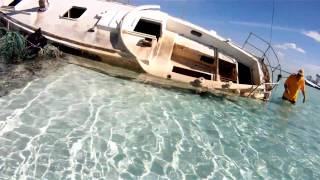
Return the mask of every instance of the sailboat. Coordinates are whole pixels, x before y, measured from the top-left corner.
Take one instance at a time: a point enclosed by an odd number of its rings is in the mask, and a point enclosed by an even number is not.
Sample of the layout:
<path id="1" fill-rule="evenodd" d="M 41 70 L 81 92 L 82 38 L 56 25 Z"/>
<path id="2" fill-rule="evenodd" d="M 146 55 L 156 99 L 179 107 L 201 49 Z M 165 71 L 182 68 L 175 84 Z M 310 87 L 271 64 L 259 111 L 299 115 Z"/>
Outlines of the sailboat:
<path id="1" fill-rule="evenodd" d="M 169 80 L 173 85 L 179 82 L 187 84 L 192 88 L 199 88 L 204 91 L 212 92 L 219 91 L 264 100 L 268 100 L 273 89 L 277 84 L 274 76 L 276 71 L 281 71 L 281 66 L 277 57 L 269 43 L 253 33 L 250 34 L 245 44 L 241 47 L 227 39 L 220 36 L 214 31 L 205 29 L 185 20 L 172 16 L 160 10 L 160 6 L 154 5 L 133 6 L 128 4 L 95 0 L 70 0 L 66 1 L 56 0 L 50 0 L 48 7 L 39 7 L 38 1 L 32 0 L 5 0 L 1 8 L 0 17 L 1 21 L 7 28 L 25 33 L 31 33 L 40 28 L 46 38 L 55 43 L 78 51 L 82 54 L 88 54 L 102 62 L 126 68 L 134 71 Z M 258 49 L 249 40 L 253 38 L 257 39 L 268 46 L 265 50 Z M 254 48 L 263 55 L 257 55 L 249 51 L 247 47 Z M 274 55 L 273 59 L 269 58 L 270 53 Z"/>

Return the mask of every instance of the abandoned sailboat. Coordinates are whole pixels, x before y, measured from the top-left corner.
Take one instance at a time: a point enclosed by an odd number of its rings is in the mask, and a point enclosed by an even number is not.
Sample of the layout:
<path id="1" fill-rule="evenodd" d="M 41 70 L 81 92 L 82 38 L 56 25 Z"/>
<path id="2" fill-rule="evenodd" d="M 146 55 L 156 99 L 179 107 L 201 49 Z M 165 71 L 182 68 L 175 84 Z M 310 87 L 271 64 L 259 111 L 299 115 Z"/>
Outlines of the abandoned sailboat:
<path id="1" fill-rule="evenodd" d="M 5 0 L 0 12 L 1 22 L 11 29 L 15 29 L 24 32 L 31 33 L 40 27 L 44 35 L 52 42 L 90 54 L 106 63 L 123 67 L 140 72 L 145 72 L 154 76 L 191 84 L 207 91 L 220 90 L 224 92 L 230 92 L 259 99 L 267 100 L 273 88 L 277 83 L 273 82 L 275 71 L 282 69 L 275 53 L 269 44 L 253 34 L 249 35 L 267 44 L 267 51 L 262 51 L 261 58 L 245 50 L 245 46 L 241 48 L 211 31 L 206 30 L 193 24 L 171 16 L 159 10 L 160 6 L 148 5 L 135 7 L 130 5 L 112 2 L 107 2 L 99 0 L 93 0 L 89 2 L 85 0 L 70 0 L 66 1 L 56 0 L 50 0 L 50 8 L 39 11 L 39 3 L 34 0 Z M 250 42 L 250 37 L 245 44 L 255 48 Z M 271 53 L 275 56 L 274 60 L 268 57 Z"/>

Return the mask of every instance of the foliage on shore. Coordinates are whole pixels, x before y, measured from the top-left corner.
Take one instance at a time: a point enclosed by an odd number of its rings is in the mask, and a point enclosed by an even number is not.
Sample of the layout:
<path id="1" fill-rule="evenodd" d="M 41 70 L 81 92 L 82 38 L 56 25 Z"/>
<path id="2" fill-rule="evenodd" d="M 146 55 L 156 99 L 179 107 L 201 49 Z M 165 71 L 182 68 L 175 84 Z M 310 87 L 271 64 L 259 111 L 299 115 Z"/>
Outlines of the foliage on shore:
<path id="1" fill-rule="evenodd" d="M 0 56 L 4 61 L 6 63 L 12 63 L 16 60 L 21 60 L 25 58 L 26 58 L 26 51 L 25 51 L 27 44 L 25 38 L 20 34 L 16 32 L 10 31 L 4 28 L 0 28 Z"/>
<path id="2" fill-rule="evenodd" d="M 57 70 L 66 64 L 61 59 L 62 53 L 58 48 L 50 44 L 48 44 L 42 48 L 37 46 L 35 47 L 40 49 L 40 51 L 36 53 L 30 53 L 30 49 L 35 46 L 30 44 L 24 36 L 17 32 L 10 31 L 4 28 L 2 28 L 0 23 L 0 97 L 7 95 L 11 91 L 18 88 L 21 88 L 34 79 L 48 75 L 48 74 Z"/>
<path id="3" fill-rule="evenodd" d="M 61 57 L 62 55 L 61 51 L 56 47 L 50 44 L 46 45 L 42 48 L 31 43 L 27 40 L 24 36 L 17 32 L 7 30 L 7 29 L 0 27 L 0 63 L 2 58 L 3 63 L 10 64 L 22 61 L 36 58 L 39 54 L 40 57 L 47 58 L 54 58 Z M 31 47 L 32 48 L 38 48 L 41 50 L 37 53 L 32 53 Z"/>

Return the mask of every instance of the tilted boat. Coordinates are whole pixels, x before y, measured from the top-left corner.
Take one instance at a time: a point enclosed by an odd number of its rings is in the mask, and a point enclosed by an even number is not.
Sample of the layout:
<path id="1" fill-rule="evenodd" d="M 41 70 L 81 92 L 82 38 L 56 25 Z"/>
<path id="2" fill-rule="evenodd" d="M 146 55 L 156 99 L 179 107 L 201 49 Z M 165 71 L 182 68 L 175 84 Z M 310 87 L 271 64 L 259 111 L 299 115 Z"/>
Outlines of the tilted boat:
<path id="1" fill-rule="evenodd" d="M 230 92 L 244 96 L 267 100 L 276 84 L 274 76 L 276 71 L 282 71 L 279 61 L 270 44 L 254 34 L 250 35 L 243 47 L 239 47 L 230 41 L 219 36 L 214 31 L 210 31 L 178 18 L 171 16 L 164 12 L 160 11 L 160 7 L 156 5 L 145 5 L 136 7 L 126 4 L 96 0 L 70 0 L 66 1 L 56 0 L 49 0 L 49 7 L 45 12 L 39 11 L 39 1 L 31 0 L 5 0 L 0 13 L 1 22 L 9 28 L 30 33 L 41 27 L 43 33 L 50 41 L 91 55 L 103 62 L 123 67 L 140 72 L 145 72 L 151 75 L 171 80 L 173 84 L 180 82 L 186 83 L 206 91 L 215 91 Z M 250 42 L 252 38 L 266 44 L 266 50 L 262 51 Z M 248 47 L 262 53 L 258 56 L 253 54 Z M 271 53 L 276 58 L 269 58 Z"/>
<path id="2" fill-rule="evenodd" d="M 316 84 L 313 82 L 307 79 L 305 79 L 305 81 L 306 85 L 317 89 L 320 90 L 320 86 L 317 84 Z"/>

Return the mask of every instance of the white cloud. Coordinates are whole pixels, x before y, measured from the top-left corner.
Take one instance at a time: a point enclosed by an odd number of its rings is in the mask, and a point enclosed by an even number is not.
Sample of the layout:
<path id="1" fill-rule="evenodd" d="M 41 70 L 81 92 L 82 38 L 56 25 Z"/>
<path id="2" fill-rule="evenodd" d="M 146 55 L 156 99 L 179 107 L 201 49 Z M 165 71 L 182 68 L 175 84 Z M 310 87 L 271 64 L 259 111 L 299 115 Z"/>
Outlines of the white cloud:
<path id="1" fill-rule="evenodd" d="M 269 29 L 271 28 L 271 24 L 263 23 L 254 22 L 238 21 L 229 21 L 230 24 L 233 24 L 245 26 L 261 28 Z M 275 30 L 287 31 L 298 32 L 302 32 L 302 30 L 300 29 L 298 29 L 286 27 L 274 25 L 273 28 Z"/>
<path id="2" fill-rule="evenodd" d="M 216 31 L 211 29 L 212 30 L 209 30 L 210 33 L 215 36 L 216 34 L 217 36 L 217 32 Z"/>
<path id="3" fill-rule="evenodd" d="M 276 52 L 278 56 L 283 69 L 290 72 L 295 73 L 301 68 L 304 68 L 305 70 L 306 75 L 310 75 L 315 76 L 315 74 L 320 74 L 320 65 L 318 64 L 312 64 L 310 60 L 311 59 L 305 59 L 305 57 L 300 57 L 303 59 L 293 59 L 291 54 L 286 54 L 290 52 L 284 52 L 287 50 L 293 50 L 304 54 L 307 52 L 302 48 L 297 46 L 297 44 L 293 43 L 283 43 L 285 44 L 280 44 L 273 46 L 276 48 L 277 52 Z M 306 36 L 320 43 L 320 31 L 311 30 L 307 30 L 301 29 L 274 25 L 273 28 L 275 30 L 298 33 L 304 36 Z M 257 28 L 270 29 L 270 24 L 266 23 L 251 22 L 241 21 L 229 21 L 230 24 L 234 24 L 242 26 L 255 27 Z"/>
<path id="4" fill-rule="evenodd" d="M 305 74 L 308 75 L 312 75 L 313 77 L 317 74 L 320 74 L 320 65 L 314 64 L 310 62 L 307 62 L 311 59 L 297 59 L 288 57 L 288 55 L 281 52 L 277 52 L 277 53 L 279 56 L 282 69 L 283 70 L 287 72 L 293 73 L 297 73 L 299 69 L 303 68 L 305 70 Z M 282 74 L 285 75 L 286 75 L 286 73 Z"/>
<path id="5" fill-rule="evenodd" d="M 283 52 L 279 51 L 276 52 L 278 57 L 279 57 L 280 60 L 284 59 L 285 54 Z"/>
<path id="6" fill-rule="evenodd" d="M 320 42 L 320 33 L 316 31 L 304 31 L 303 34 L 317 41 L 318 42 Z"/>
<path id="7" fill-rule="evenodd" d="M 308 64 L 304 64 L 303 66 L 305 70 L 306 75 L 312 75 L 313 77 L 314 78 L 316 74 L 320 74 L 320 65 Z"/>
<path id="8" fill-rule="evenodd" d="M 313 39 L 318 42 L 320 42 L 320 32 L 319 32 L 312 30 L 308 31 L 301 29 L 287 27 L 274 25 L 273 28 L 274 30 L 287 31 L 300 33 Z M 229 21 L 230 24 L 234 24 L 244 26 L 254 27 L 259 28 L 270 29 L 271 27 L 271 25 L 267 23 L 250 22 L 242 21 Z"/>
<path id="9" fill-rule="evenodd" d="M 285 43 L 283 44 L 275 45 L 276 48 L 285 50 L 290 49 L 297 51 L 304 54 L 307 52 L 305 50 L 299 47 L 294 43 Z"/>

